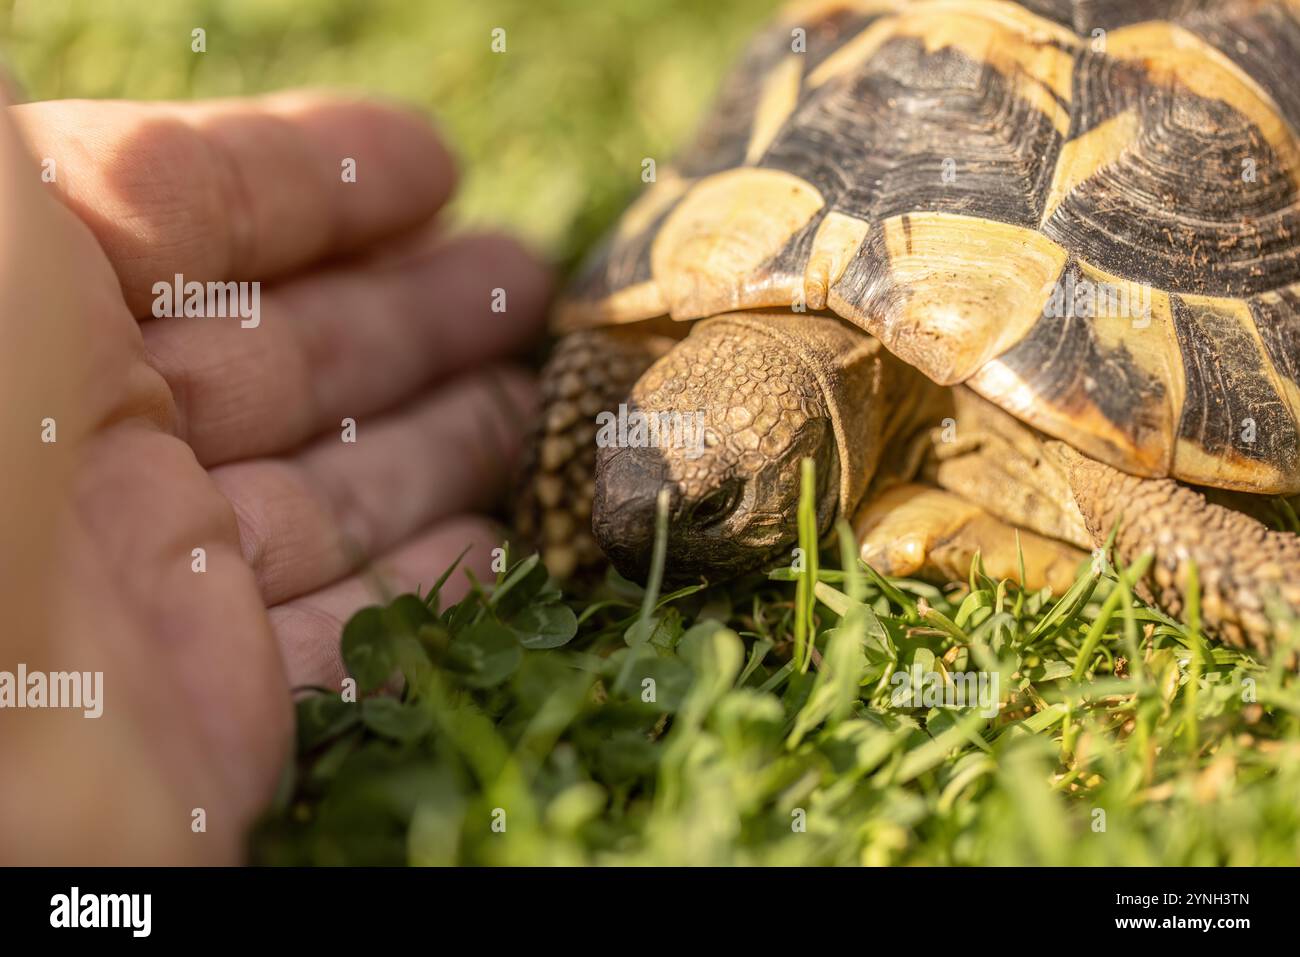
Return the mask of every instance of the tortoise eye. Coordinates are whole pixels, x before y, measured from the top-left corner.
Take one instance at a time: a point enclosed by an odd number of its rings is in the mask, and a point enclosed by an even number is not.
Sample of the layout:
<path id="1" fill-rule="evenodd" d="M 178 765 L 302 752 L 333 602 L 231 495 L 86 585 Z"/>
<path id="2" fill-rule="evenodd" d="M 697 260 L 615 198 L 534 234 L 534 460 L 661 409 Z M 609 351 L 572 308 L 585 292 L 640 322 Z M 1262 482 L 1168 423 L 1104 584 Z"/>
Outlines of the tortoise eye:
<path id="1" fill-rule="evenodd" d="M 729 516 L 738 503 L 740 496 L 740 481 L 732 480 L 727 482 L 700 502 L 691 512 L 691 521 L 698 526 L 708 526 L 716 524 Z"/>

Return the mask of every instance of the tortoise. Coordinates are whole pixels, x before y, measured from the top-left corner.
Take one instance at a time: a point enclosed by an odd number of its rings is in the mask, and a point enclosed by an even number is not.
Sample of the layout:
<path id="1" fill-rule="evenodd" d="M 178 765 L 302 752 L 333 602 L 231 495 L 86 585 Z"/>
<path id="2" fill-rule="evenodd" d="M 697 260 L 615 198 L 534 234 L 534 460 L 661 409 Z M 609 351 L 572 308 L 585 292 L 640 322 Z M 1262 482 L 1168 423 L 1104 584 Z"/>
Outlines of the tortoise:
<path id="1" fill-rule="evenodd" d="M 605 555 L 625 577 L 644 577 L 651 560 L 656 502 L 666 488 L 668 578 L 719 581 L 791 559 L 802 458 L 815 461 L 819 532 L 850 519 L 866 561 L 885 573 L 963 578 L 977 550 L 990 574 L 1014 578 L 1022 549 L 1028 578 L 1060 588 L 1114 532 L 1113 556 L 1126 564 L 1153 553 L 1140 590 L 1174 615 L 1185 615 L 1192 565 L 1196 566 L 1203 625 L 1225 642 L 1267 653 L 1272 612 L 1300 611 L 1300 539 L 1260 520 L 1300 486 L 1300 0 L 915 0 L 833 0 L 789 8 L 753 40 L 679 163 L 657 175 L 582 269 L 553 316 L 559 340 L 543 375 L 543 414 L 520 524 L 537 537 L 551 572 L 565 576 Z"/>

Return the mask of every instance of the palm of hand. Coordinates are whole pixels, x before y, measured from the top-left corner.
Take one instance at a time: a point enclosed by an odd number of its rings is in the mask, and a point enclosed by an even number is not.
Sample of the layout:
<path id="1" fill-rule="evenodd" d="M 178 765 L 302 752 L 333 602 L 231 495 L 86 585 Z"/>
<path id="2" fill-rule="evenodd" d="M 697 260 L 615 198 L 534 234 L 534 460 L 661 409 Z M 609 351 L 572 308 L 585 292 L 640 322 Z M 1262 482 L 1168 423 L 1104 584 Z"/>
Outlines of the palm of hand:
<path id="1" fill-rule="evenodd" d="M 0 834 L 0 860 L 237 860 L 244 829 L 274 786 L 291 734 L 290 687 L 337 682 L 339 624 L 371 596 L 358 566 L 376 559 L 400 588 L 427 583 L 467 545 L 483 568 L 497 535 L 485 521 L 467 516 L 499 491 L 533 387 L 523 375 L 505 366 L 453 375 L 513 348 L 534 330 L 546 292 L 545 277 L 516 247 L 488 237 L 431 245 L 411 238 L 364 259 L 320 264 L 325 257 L 359 251 L 425 224 L 450 191 L 450 161 L 421 123 L 391 108 L 298 97 L 191 107 L 51 104 L 9 110 L 36 157 L 54 159 L 55 183 L 46 184 L 7 123 L 0 130 L 0 164 L 14 212 L 0 229 L 0 364 L 7 400 L 0 424 L 12 461 L 3 478 L 3 600 L 11 611 L 1 667 L 103 672 L 103 716 L 89 721 L 77 711 L 10 712 L 0 762 L 27 770 L 0 787 L 0 819 L 39 821 L 25 832 Z M 242 328 L 238 319 L 149 319 L 153 284 L 178 274 L 196 281 L 268 278 L 257 328 Z M 337 176 L 341 155 L 355 159 L 358 182 L 347 185 Z M 493 288 L 510 293 L 507 313 L 489 312 Z M 343 418 L 358 420 L 356 443 L 339 441 Z"/>

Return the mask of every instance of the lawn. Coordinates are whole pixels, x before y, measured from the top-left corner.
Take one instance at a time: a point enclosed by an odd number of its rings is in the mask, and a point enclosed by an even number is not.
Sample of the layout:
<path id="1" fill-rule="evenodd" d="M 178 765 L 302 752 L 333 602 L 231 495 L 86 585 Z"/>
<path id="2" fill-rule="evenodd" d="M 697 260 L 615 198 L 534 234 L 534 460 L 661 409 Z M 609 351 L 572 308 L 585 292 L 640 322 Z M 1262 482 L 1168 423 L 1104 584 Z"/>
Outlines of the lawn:
<path id="1" fill-rule="evenodd" d="M 592 590 L 562 592 L 526 554 L 451 608 L 440 602 L 439 569 L 429 569 L 429 588 L 362 611 L 348 625 L 341 642 L 359 693 L 307 692 L 299 700 L 298 757 L 252 843 L 253 859 L 266 863 L 1117 864 L 1294 864 L 1300 861 L 1300 689 L 1292 672 L 1212 644 L 1132 597 L 1123 570 L 1088 563 L 1066 596 L 1031 593 L 980 574 L 946 585 L 882 579 L 852 559 L 852 541 L 842 533 L 815 563 L 720 587 L 662 594 L 610 576 Z M 412 101 L 437 116 L 464 159 L 464 187 L 453 211 L 461 223 L 508 225 L 568 268 L 640 186 L 641 160 L 671 156 L 716 87 L 722 66 L 773 4 L 732 0 L 428 3 L 393 0 L 117 0 L 0 0 L 0 48 L 28 96 L 179 98 L 249 93 L 297 85 L 347 86 Z M 996 682 L 995 710 L 898 697 L 896 676 L 917 670 L 950 687 L 970 672 Z M 1300 629 L 1279 622 L 1279 643 L 1300 645 Z M 206 30 L 206 53 L 190 52 L 193 29 Z M 505 53 L 491 51 L 495 28 L 505 29 Z"/>
<path id="2" fill-rule="evenodd" d="M 834 548 L 817 561 L 735 585 L 658 594 L 654 572 L 645 590 L 612 575 L 594 592 L 572 601 L 530 555 L 449 609 L 439 606 L 440 584 L 358 612 L 343 631 L 343 652 L 357 689 L 310 693 L 299 702 L 298 759 L 254 842 L 255 859 L 264 863 L 569 864 L 797 864 L 1288 865 L 1300 860 L 1300 701 L 1293 673 L 1220 647 L 1135 600 L 1130 587 L 1138 572 L 1086 561 L 1073 587 L 1059 598 L 984 577 L 976 560 L 968 581 L 940 588 L 919 581 L 885 580 L 857 561 L 851 533 L 842 525 Z M 993 693 L 977 700 L 951 693 L 975 674 Z M 800 535 L 815 540 L 810 476 Z M 934 676 L 912 695 L 898 675 Z M 397 673 L 400 696 L 372 695 Z M 1280 641 L 1295 646 L 1297 628 L 1280 628 Z"/>
<path id="3" fill-rule="evenodd" d="M 575 0 L 112 0 L 0 0 L 0 48 L 29 98 L 82 97 L 181 98 L 238 95 L 298 86 L 344 87 L 402 99 L 435 115 L 462 158 L 464 176 L 455 214 L 465 223 L 509 226 L 565 267 L 588 247 L 641 185 L 641 162 L 645 157 L 667 158 L 690 131 L 710 99 L 728 61 L 776 4 L 769 0 L 620 0 L 587 4 Z M 192 53 L 192 30 L 206 30 L 206 53 Z M 504 29 L 505 53 L 493 52 L 493 30 Z"/>

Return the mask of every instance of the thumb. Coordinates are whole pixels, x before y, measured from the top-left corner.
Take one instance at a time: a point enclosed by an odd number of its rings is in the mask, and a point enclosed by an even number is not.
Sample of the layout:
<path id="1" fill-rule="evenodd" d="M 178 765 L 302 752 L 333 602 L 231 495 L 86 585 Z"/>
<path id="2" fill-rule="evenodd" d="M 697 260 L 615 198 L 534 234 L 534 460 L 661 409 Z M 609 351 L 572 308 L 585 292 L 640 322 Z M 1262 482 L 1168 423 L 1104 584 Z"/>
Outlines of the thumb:
<path id="1" fill-rule="evenodd" d="M 0 206 L 6 213 L 0 220 L 0 449 L 4 450 L 5 466 L 0 471 L 0 606 L 9 610 L 0 655 L 11 663 L 39 650 L 36 646 L 46 632 L 47 589 L 54 579 L 54 531 L 65 504 L 78 443 L 90 427 L 81 394 L 86 375 L 84 318 L 77 302 L 78 277 L 64 267 L 67 249 L 85 242 L 78 225 L 45 190 L 39 167 L 28 154 L 5 109 L 0 109 Z"/>

